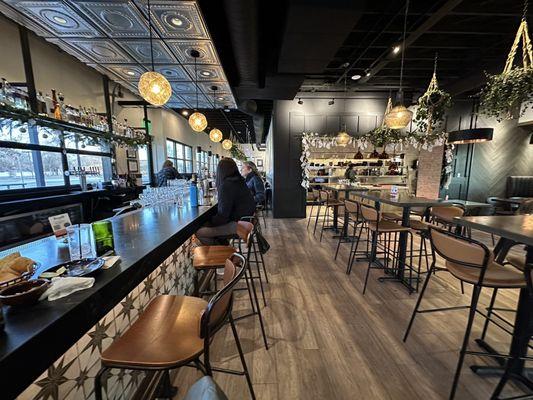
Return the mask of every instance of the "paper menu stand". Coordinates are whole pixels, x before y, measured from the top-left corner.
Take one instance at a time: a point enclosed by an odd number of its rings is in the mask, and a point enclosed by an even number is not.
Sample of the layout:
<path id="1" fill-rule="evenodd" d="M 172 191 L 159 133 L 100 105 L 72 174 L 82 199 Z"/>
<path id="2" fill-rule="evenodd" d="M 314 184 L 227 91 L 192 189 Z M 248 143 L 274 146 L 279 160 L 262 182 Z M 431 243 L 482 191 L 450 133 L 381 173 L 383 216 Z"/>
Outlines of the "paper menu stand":
<path id="1" fill-rule="evenodd" d="M 399 192 L 399 187 L 395 185 L 392 185 L 390 190 L 390 194 L 391 198 L 398 198 Z"/>
<path id="2" fill-rule="evenodd" d="M 66 228 L 72 225 L 70 218 L 68 213 L 66 213 L 53 216 L 49 217 L 48 219 L 52 228 L 53 232 L 56 237 L 60 237 L 66 235 Z"/>

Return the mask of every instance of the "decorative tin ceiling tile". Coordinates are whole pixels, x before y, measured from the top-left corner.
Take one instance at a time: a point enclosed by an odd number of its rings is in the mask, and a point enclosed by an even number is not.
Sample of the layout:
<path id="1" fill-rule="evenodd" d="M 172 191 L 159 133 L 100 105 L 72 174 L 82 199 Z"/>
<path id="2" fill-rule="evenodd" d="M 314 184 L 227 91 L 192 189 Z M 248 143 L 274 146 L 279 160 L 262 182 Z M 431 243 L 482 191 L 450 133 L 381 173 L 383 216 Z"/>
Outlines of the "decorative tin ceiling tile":
<path id="1" fill-rule="evenodd" d="M 197 77 L 198 81 L 226 81 L 225 76 L 221 67 L 216 65 L 197 65 Z M 190 76 L 195 77 L 195 69 L 194 65 L 184 65 L 185 69 L 189 72 Z"/>
<path id="2" fill-rule="evenodd" d="M 131 63 L 132 61 L 119 47 L 110 40 L 79 40 L 68 40 L 68 44 L 90 57 L 93 61 L 101 64 L 114 63 Z"/>
<path id="3" fill-rule="evenodd" d="M 44 26 L 54 34 L 59 37 L 95 37 L 102 36 L 99 31 L 87 22 L 70 7 L 61 1 L 28 1 L 8 0 L 8 3 L 26 15 L 40 25 Z"/>
<path id="4" fill-rule="evenodd" d="M 67 53 L 75 57 L 84 63 L 89 63 L 94 61 L 87 57 L 86 53 L 75 48 L 71 46 L 67 43 L 61 39 L 57 38 L 46 38 L 47 41 L 56 45 L 62 50 Z"/>
<path id="5" fill-rule="evenodd" d="M 198 108 L 213 108 L 212 104 L 200 93 L 198 99 Z M 194 94 L 181 94 L 180 97 L 181 97 L 188 103 L 193 107 L 196 108 L 196 95 Z"/>
<path id="6" fill-rule="evenodd" d="M 95 22 L 99 28 L 103 30 L 110 38 L 132 38 L 141 37 L 145 38 L 149 36 L 148 25 L 143 15 L 137 10 L 132 1 L 125 0 L 103 1 L 95 1 L 84 0 L 73 2 L 86 16 Z"/>
<path id="7" fill-rule="evenodd" d="M 148 70 L 138 65 L 122 65 L 118 64 L 116 65 L 108 64 L 104 66 L 111 71 L 116 75 L 122 80 L 130 81 L 136 85 L 140 77 L 143 73 Z"/>
<path id="8" fill-rule="evenodd" d="M 200 54 L 197 60 L 197 64 L 219 64 L 214 48 L 211 42 L 205 40 L 201 41 L 195 40 L 196 41 L 184 40 L 167 40 L 165 41 L 178 57 L 179 61 L 185 64 L 194 64 L 194 57 L 190 56 L 191 50 L 197 50 Z"/>
<path id="9" fill-rule="evenodd" d="M 199 84 L 200 88 L 207 94 L 212 98 L 213 96 L 213 91 L 212 87 L 216 85 L 217 89 L 215 95 L 226 94 L 231 94 L 231 90 L 229 86 L 226 82 L 222 81 L 213 81 L 215 82 L 207 81 L 200 81 Z"/>
<path id="10" fill-rule="evenodd" d="M 171 84 L 173 92 L 177 94 L 195 94 L 196 92 L 196 85 L 192 82 L 172 82 Z"/>
<path id="11" fill-rule="evenodd" d="M 0 1 L 0 12 L 6 16 L 10 19 L 21 25 L 26 27 L 38 35 L 42 37 L 50 37 L 54 35 L 51 32 L 45 29 L 40 25 L 36 23 L 32 20 L 28 18 L 24 15 L 18 12 L 10 6 Z"/>
<path id="12" fill-rule="evenodd" d="M 145 64 L 151 63 L 151 58 L 150 43 L 149 39 L 141 39 L 137 40 L 120 40 L 116 42 L 129 52 L 137 62 Z M 154 63 L 165 64 L 174 63 L 175 59 L 171 55 L 160 40 L 154 40 L 153 43 Z"/>
<path id="13" fill-rule="evenodd" d="M 176 64 L 171 64 L 167 65 L 155 65 L 155 71 L 160 73 L 166 77 L 170 81 L 189 81 L 190 79 L 181 66 Z M 146 68 L 151 68 L 148 64 Z"/>
<path id="14" fill-rule="evenodd" d="M 153 24 L 156 28 L 162 38 L 210 39 L 196 3 L 193 1 L 156 1 L 150 3 Z M 141 6 L 146 15 L 147 11 L 146 1 L 137 1 Z"/>

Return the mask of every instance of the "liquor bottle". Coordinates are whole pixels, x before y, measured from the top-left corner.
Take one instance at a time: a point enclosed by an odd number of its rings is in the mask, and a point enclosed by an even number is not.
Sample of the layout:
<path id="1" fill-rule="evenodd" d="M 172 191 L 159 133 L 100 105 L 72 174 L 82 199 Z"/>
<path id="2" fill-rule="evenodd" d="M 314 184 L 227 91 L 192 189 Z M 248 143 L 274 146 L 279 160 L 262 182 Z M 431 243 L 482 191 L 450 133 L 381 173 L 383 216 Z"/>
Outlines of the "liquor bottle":
<path id="1" fill-rule="evenodd" d="M 39 115 L 47 115 L 46 107 L 46 103 L 42 93 L 40 90 L 37 95 L 37 111 Z"/>
<path id="2" fill-rule="evenodd" d="M 65 99 L 64 96 L 60 91 L 58 94 L 58 95 L 60 111 L 61 115 L 61 119 L 65 120 L 67 119 L 66 117 L 67 113 L 66 106 L 64 102 Z"/>
<path id="3" fill-rule="evenodd" d="M 62 117 L 60 105 L 58 101 L 57 94 L 55 89 L 52 89 L 53 112 L 53 115 L 55 119 L 62 120 Z"/>
<path id="4" fill-rule="evenodd" d="M 52 99 L 50 94 L 47 94 L 44 100 L 45 100 L 45 115 L 47 115 L 49 117 L 54 117 L 54 109 L 55 109 L 53 100 Z"/>

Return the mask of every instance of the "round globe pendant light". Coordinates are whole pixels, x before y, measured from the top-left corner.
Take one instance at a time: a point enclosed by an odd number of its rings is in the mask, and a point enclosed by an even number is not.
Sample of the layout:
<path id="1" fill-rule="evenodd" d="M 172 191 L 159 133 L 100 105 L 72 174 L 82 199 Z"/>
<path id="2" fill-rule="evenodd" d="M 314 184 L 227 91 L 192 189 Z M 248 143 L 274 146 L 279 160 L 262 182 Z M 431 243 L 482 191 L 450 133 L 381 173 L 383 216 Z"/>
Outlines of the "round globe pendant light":
<path id="1" fill-rule="evenodd" d="M 206 129 L 208 123 L 206 118 L 204 114 L 197 111 L 198 107 L 198 93 L 197 70 L 197 58 L 201 55 L 198 51 L 194 49 L 190 51 L 190 54 L 194 59 L 195 84 L 196 90 L 196 109 L 194 113 L 190 115 L 188 121 L 190 126 L 193 130 L 197 132 L 201 132 Z"/>
<path id="2" fill-rule="evenodd" d="M 231 149 L 233 145 L 231 140 L 230 139 L 226 139 L 222 141 L 222 146 L 225 150 L 229 150 Z"/>
<path id="3" fill-rule="evenodd" d="M 143 99 L 155 106 L 161 106 L 167 103 L 172 93 L 172 90 L 170 84 L 164 76 L 156 72 L 150 71 L 151 72 L 146 72 L 141 75 L 138 85 L 139 92 Z"/>
<path id="4" fill-rule="evenodd" d="M 223 136 L 222 132 L 219 129 L 215 128 L 210 131 L 209 136 L 210 140 L 216 143 L 220 142 L 222 140 Z"/>
<path id="5" fill-rule="evenodd" d="M 172 89 L 167 79 L 162 75 L 154 71 L 154 61 L 152 37 L 151 12 L 150 1 L 148 0 L 148 9 L 149 29 L 150 45 L 151 61 L 152 71 L 146 72 L 142 74 L 138 83 L 138 90 L 143 99 L 149 103 L 156 106 L 161 106 L 167 103 L 172 93 Z"/>
<path id="6" fill-rule="evenodd" d="M 406 0 L 403 30 L 403 36 L 400 75 L 400 83 L 397 98 L 397 104 L 385 115 L 384 120 L 386 126 L 390 129 L 402 129 L 408 126 L 412 119 L 413 112 L 407 109 L 403 104 L 403 91 L 402 87 L 405 49 L 407 19 L 409 6 L 409 0 Z"/>
<path id="7" fill-rule="evenodd" d="M 342 131 L 338 133 L 336 137 L 336 143 L 337 145 L 345 148 L 350 141 L 351 140 L 351 136 L 346 132 L 344 131 Z"/>

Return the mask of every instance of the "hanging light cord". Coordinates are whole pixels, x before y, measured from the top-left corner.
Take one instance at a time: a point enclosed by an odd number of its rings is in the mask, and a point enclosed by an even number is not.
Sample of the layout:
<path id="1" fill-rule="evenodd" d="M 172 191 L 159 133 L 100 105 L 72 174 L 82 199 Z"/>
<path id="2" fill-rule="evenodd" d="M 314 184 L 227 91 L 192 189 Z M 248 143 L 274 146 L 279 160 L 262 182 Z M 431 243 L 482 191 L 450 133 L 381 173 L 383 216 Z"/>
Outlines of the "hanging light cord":
<path id="1" fill-rule="evenodd" d="M 194 60 L 194 65 L 195 77 L 196 83 L 195 81 L 196 95 L 196 109 L 198 109 L 198 85 L 197 78 L 198 80 L 197 69 L 197 58 L 195 55 Z"/>
<path id="2" fill-rule="evenodd" d="M 148 13 L 149 31 L 150 49 L 151 57 L 151 61 L 152 71 L 156 70 L 155 69 L 154 66 L 154 62 L 153 43 L 152 31 L 151 18 L 151 11 L 150 0 L 148 0 Z"/>
<path id="3" fill-rule="evenodd" d="M 434 58 L 434 74 L 436 74 L 437 67 L 438 57 L 438 52 L 436 52 Z"/>
<path id="4" fill-rule="evenodd" d="M 524 22 L 527 18 L 528 6 L 529 0 L 524 0 L 524 4 L 523 11 L 522 20 L 524 20 Z"/>
<path id="5" fill-rule="evenodd" d="M 403 79 L 404 58 L 405 50 L 406 31 L 407 25 L 407 20 L 409 5 L 409 0 L 406 0 L 405 12 L 404 16 L 403 33 L 402 45 L 403 47 L 401 57 L 400 81 L 400 85 L 399 92 L 402 93 L 403 91 L 403 85 L 402 87 Z"/>

